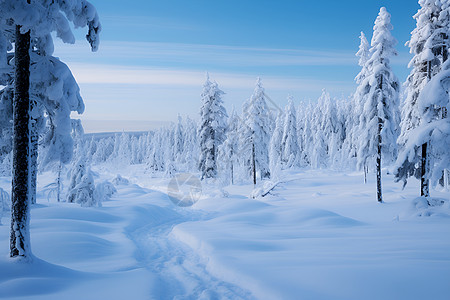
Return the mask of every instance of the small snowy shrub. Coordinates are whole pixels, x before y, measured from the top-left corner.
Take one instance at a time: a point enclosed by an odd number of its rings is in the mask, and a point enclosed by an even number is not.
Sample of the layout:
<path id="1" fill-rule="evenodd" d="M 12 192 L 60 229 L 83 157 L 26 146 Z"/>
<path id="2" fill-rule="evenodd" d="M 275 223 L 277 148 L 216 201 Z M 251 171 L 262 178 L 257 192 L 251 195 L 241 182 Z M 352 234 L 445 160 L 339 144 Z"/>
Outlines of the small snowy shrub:
<path id="1" fill-rule="evenodd" d="M 101 206 L 101 202 L 98 201 L 94 196 L 95 187 L 93 175 L 92 171 L 86 167 L 86 162 L 84 157 L 81 157 L 73 167 L 71 172 L 71 176 L 68 191 L 68 197 L 67 201 L 71 203 L 78 203 L 82 206 Z"/>
<path id="2" fill-rule="evenodd" d="M 81 204 L 84 207 L 101 206 L 101 201 L 95 198 L 95 186 L 93 176 L 89 169 L 81 178 L 80 182 L 77 183 L 74 188 L 72 188 L 69 192 L 68 198 L 68 202 L 73 202 Z"/>
<path id="3" fill-rule="evenodd" d="M 117 174 L 117 175 L 112 181 L 113 184 L 117 186 L 120 185 L 129 185 L 129 180 L 125 178 L 124 178 L 119 174 Z"/>
<path id="4" fill-rule="evenodd" d="M 104 181 L 104 182 L 97 184 L 95 188 L 94 195 L 94 200 L 95 198 L 98 203 L 109 200 L 113 194 L 115 194 L 117 191 L 113 184 L 112 183 L 108 181 Z"/>

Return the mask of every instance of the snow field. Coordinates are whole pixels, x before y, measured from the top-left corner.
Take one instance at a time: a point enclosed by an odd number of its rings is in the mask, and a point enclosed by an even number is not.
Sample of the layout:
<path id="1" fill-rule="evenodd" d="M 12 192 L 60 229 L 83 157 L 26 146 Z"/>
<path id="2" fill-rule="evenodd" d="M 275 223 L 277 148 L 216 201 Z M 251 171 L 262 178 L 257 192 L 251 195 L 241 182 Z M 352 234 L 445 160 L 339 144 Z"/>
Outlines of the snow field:
<path id="1" fill-rule="evenodd" d="M 99 208 L 85 208 L 76 204 L 48 202 L 40 187 L 53 180 L 50 173 L 42 174 L 38 188 L 38 204 L 32 207 L 31 238 L 34 259 L 32 265 L 11 261 L 8 256 L 9 230 L 9 215 L 5 213 L 0 230 L 0 299 L 253 299 L 446 299 L 450 291 L 450 212 L 448 192 L 432 192 L 447 201 L 443 206 L 431 208 L 424 207 L 420 199 L 414 200 L 419 188 L 417 182 L 412 182 L 402 192 L 400 184 L 393 183 L 391 175 L 384 174 L 385 204 L 376 203 L 374 178 L 370 177 L 368 184 L 363 184 L 362 173 L 345 174 L 328 171 L 306 171 L 285 173 L 283 179 L 268 196 L 251 199 L 253 185 L 226 186 L 222 192 L 212 185 L 203 184 L 203 195 L 193 207 L 183 208 L 175 206 L 165 193 L 169 179 L 149 178 L 139 166 L 132 166 L 121 173 L 131 184 L 115 186 L 119 192 Z M 110 180 L 117 175 L 98 168 L 99 178 Z M 0 187 L 9 190 L 9 178 L 0 178 Z"/>
<path id="2" fill-rule="evenodd" d="M 195 253 L 187 247 L 167 237 L 174 224 L 203 217 L 201 213 L 197 214 L 175 207 L 165 194 L 142 188 L 134 183 L 126 186 L 118 186 L 118 195 L 110 201 L 105 202 L 101 208 L 84 208 L 76 204 L 47 202 L 45 198 L 38 197 L 38 204 L 32 207 L 31 225 L 32 247 L 35 256 L 31 265 L 22 262 L 12 262 L 9 258 L 9 226 L 0 226 L 1 253 L 0 258 L 0 299 L 211 299 L 218 298 L 239 299 L 250 299 L 249 293 L 239 288 L 211 277 L 202 267 Z M 3 217 L 3 224 L 9 224 L 9 217 Z M 2 184 L 7 190 L 8 181 L 4 180 Z"/>
<path id="3" fill-rule="evenodd" d="M 203 200 L 195 204 L 196 208 L 219 211 L 220 215 L 210 220 L 182 223 L 174 228 L 172 235 L 192 248 L 207 261 L 206 269 L 219 278 L 246 287 L 259 299 L 445 299 L 450 291 L 448 284 L 450 277 L 450 233 L 448 207 L 440 208 L 441 215 L 428 218 L 420 218 L 404 195 L 414 195 L 417 190 L 414 185 L 402 193 L 399 184 L 385 184 L 386 203 L 378 204 L 375 199 L 374 183 L 362 184 L 362 176 L 347 176 L 342 174 L 311 171 L 292 176 L 298 179 L 280 185 L 275 191 L 278 195 L 256 200 L 244 199 L 235 196 L 231 187 L 229 198 Z"/>

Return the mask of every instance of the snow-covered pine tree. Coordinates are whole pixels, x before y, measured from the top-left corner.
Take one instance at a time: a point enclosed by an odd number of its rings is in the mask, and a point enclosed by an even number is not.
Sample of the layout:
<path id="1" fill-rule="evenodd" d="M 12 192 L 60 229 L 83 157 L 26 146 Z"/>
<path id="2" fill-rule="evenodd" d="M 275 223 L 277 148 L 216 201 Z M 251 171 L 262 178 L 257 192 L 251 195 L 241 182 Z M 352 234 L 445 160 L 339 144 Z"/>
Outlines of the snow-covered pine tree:
<path id="1" fill-rule="evenodd" d="M 238 160 L 237 156 L 239 148 L 239 128 L 240 120 L 233 107 L 231 115 L 228 121 L 228 127 L 226 133 L 226 138 L 222 145 L 219 148 L 219 157 L 220 155 L 219 165 L 223 172 L 225 181 L 234 184 L 235 180 L 235 171 Z"/>
<path id="2" fill-rule="evenodd" d="M 150 149 L 151 149 L 147 158 L 146 159 L 147 169 L 151 172 L 160 172 L 164 170 L 164 162 L 163 160 L 164 154 L 162 150 L 162 131 L 161 129 L 156 131 L 155 132 L 152 137 L 151 142 Z"/>
<path id="3" fill-rule="evenodd" d="M 411 145 L 410 140 L 417 138 L 413 133 L 418 126 L 427 121 L 422 120 L 423 111 L 421 112 L 418 104 L 418 100 L 421 92 L 425 86 L 436 74 L 440 72 L 443 64 L 448 59 L 449 33 L 449 1 L 421 0 L 419 2 L 421 7 L 414 17 L 416 21 L 416 27 L 412 32 L 410 41 L 406 44 L 410 47 L 410 51 L 414 56 L 408 65 L 412 70 L 405 83 L 406 91 L 406 98 L 402 106 L 402 110 L 401 133 L 398 140 L 399 144 L 403 146 L 408 155 L 406 156 L 402 153 L 396 163 L 395 173 L 397 180 L 402 180 L 406 183 L 407 178 L 414 175 L 418 178 L 421 178 L 421 196 L 429 196 L 429 180 L 430 176 L 427 172 L 429 168 L 428 155 L 429 144 L 425 143 L 420 147 L 415 147 L 415 152 L 411 151 L 410 147 L 406 147 L 407 144 Z"/>
<path id="4" fill-rule="evenodd" d="M 89 26 L 89 31 L 86 37 L 94 51 L 98 46 L 98 34 L 100 30 L 100 26 L 95 8 L 88 2 L 84 0 L 63 1 L 64 3 L 55 2 L 4 0 L 0 0 L 0 21 L 2 30 L 7 26 L 6 32 L 15 32 L 14 36 L 2 33 L 3 37 L 9 39 L 7 43 L 15 42 L 14 53 L 15 59 L 14 106 L 13 118 L 14 122 L 13 155 L 13 168 L 10 253 L 10 257 L 29 257 L 31 253 L 29 241 L 29 203 L 31 199 L 29 179 L 30 123 L 30 55 L 31 44 L 35 48 L 50 54 L 54 51 L 51 32 L 56 31 L 58 37 L 65 42 L 73 43 L 75 39 L 69 25 L 69 20 L 77 27 Z M 0 56 L 8 55 L 1 51 Z"/>
<path id="5" fill-rule="evenodd" d="M 68 197 L 67 201 L 70 203 L 78 203 L 82 206 L 99 206 L 102 204 L 94 196 L 95 186 L 93 176 L 90 168 L 86 166 L 86 157 L 82 156 L 75 163 L 72 168 L 71 175 L 68 192 Z"/>
<path id="6" fill-rule="evenodd" d="M 296 112 L 292 96 L 288 96 L 288 104 L 285 109 L 284 120 L 284 125 L 282 137 L 281 145 L 283 145 L 282 158 L 282 162 L 285 168 L 299 167 L 300 157 L 300 149 L 298 144 L 297 127 Z"/>
<path id="7" fill-rule="evenodd" d="M 296 120 L 297 118 L 297 135 L 300 154 L 299 152 L 299 165 L 302 167 L 306 166 L 306 158 L 305 149 L 306 147 L 304 139 L 305 126 L 305 122 L 306 106 L 304 102 L 300 102 L 296 109 L 297 115 Z"/>
<path id="8" fill-rule="evenodd" d="M 170 127 L 166 129 L 165 133 L 163 136 L 162 146 L 164 157 L 164 176 L 170 178 L 174 176 L 178 170 L 177 169 L 177 165 L 175 161 L 175 152 L 173 146 L 175 128 L 173 122 Z"/>
<path id="9" fill-rule="evenodd" d="M 241 141 L 245 148 L 249 150 L 249 152 L 241 151 L 241 153 L 250 153 L 250 159 L 247 159 L 245 163 L 248 170 L 250 170 L 253 178 L 253 183 L 256 184 L 256 175 L 258 171 L 261 179 L 266 179 L 270 178 L 269 158 L 269 149 L 271 134 L 271 125 L 270 112 L 267 105 L 263 86 L 260 78 L 257 78 L 255 89 L 250 99 L 245 102 L 243 106 L 243 116 L 245 125 L 242 132 Z"/>
<path id="10" fill-rule="evenodd" d="M 364 96 L 367 92 L 365 89 L 367 88 L 367 84 L 363 84 L 365 78 L 369 75 L 369 71 L 367 68 L 367 62 L 370 57 L 370 46 L 364 33 L 361 31 L 360 40 L 360 44 L 358 52 L 356 54 L 359 58 L 358 64 L 361 68 L 361 70 L 355 78 L 355 82 L 359 85 L 356 91 L 351 99 L 351 113 L 348 114 L 347 121 L 347 125 L 351 124 L 351 127 L 347 126 L 348 135 L 349 135 L 346 145 L 349 156 L 348 159 L 354 161 L 357 155 L 358 135 L 357 131 L 359 126 L 359 118 L 363 110 L 364 104 Z"/>
<path id="11" fill-rule="evenodd" d="M 396 152 L 397 127 L 395 114 L 398 109 L 399 83 L 392 71 L 390 67 L 390 57 L 398 54 L 395 49 L 396 41 L 393 37 L 390 32 L 393 28 L 390 22 L 390 15 L 384 7 L 382 7 L 375 22 L 374 31 L 371 43 L 371 57 L 366 63 L 369 74 L 361 83 L 359 88 L 361 88 L 366 92 L 363 94 L 364 104 L 363 109 L 361 113 L 358 134 L 359 139 L 358 156 L 358 163 L 359 167 L 367 165 L 368 160 L 376 158 L 377 190 L 377 198 L 378 202 L 382 202 L 381 178 L 381 163 L 382 155 L 388 161 L 392 159 Z"/>
<path id="12" fill-rule="evenodd" d="M 284 113 L 280 110 L 277 115 L 275 123 L 275 127 L 270 141 L 269 158 L 270 156 L 270 168 L 272 176 L 276 178 L 279 174 L 281 170 L 282 166 L 282 155 L 284 147 L 282 143 L 284 126 L 284 121 L 285 117 Z"/>
<path id="13" fill-rule="evenodd" d="M 217 177 L 217 158 L 218 148 L 224 141 L 226 137 L 227 119 L 228 118 L 221 96 L 225 93 L 220 90 L 217 83 L 209 81 L 209 76 L 207 73 L 207 78 L 203 86 L 203 91 L 201 95 L 202 99 L 202 106 L 200 112 L 200 121 L 198 131 L 198 139 L 200 150 L 200 155 L 199 168 L 201 172 L 201 178 L 204 179 Z"/>
<path id="14" fill-rule="evenodd" d="M 311 138 L 313 143 L 310 148 L 311 154 L 311 166 L 314 168 L 326 168 L 328 165 L 328 143 L 327 136 L 324 130 L 327 117 L 324 115 L 326 103 L 330 100 L 331 102 L 329 93 L 325 90 L 323 90 L 321 95 L 318 100 L 315 106 L 313 111 L 313 115 L 310 120 L 311 124 L 311 132 L 310 130 Z"/>
<path id="15" fill-rule="evenodd" d="M 315 118 L 315 109 L 312 103 L 310 101 L 306 106 L 304 112 L 304 119 L 303 117 L 304 127 L 303 134 L 302 138 L 304 146 L 303 153 L 304 160 L 307 165 L 311 166 L 313 165 L 314 139 L 314 134 L 315 130 L 313 122 Z"/>
<path id="16" fill-rule="evenodd" d="M 337 106 L 336 104 L 337 100 L 335 99 L 332 100 L 329 94 L 325 93 L 326 97 L 323 97 L 323 101 L 321 110 L 322 112 L 321 129 L 324 135 L 326 143 L 326 150 L 328 161 L 327 167 L 332 167 L 338 164 L 335 160 L 336 160 L 338 156 L 342 146 L 342 137 L 341 135 L 343 130 L 338 115 Z"/>
<path id="17" fill-rule="evenodd" d="M 361 70 L 355 78 L 356 83 L 359 84 L 366 78 L 368 74 L 368 70 L 366 65 L 368 60 L 370 59 L 370 45 L 364 33 L 362 32 L 361 31 L 360 40 L 360 44 L 358 52 L 355 54 L 358 58 L 359 56 L 358 64 L 361 68 Z"/>
<path id="18" fill-rule="evenodd" d="M 197 140 L 197 125 L 195 121 L 188 117 L 186 117 L 184 125 L 185 133 L 184 137 L 183 154 L 183 161 L 185 162 L 186 166 L 185 166 L 187 170 L 193 170 L 198 167 L 199 151 L 199 146 Z"/>
<path id="19" fill-rule="evenodd" d="M 397 168 L 407 161 L 414 158 L 419 148 L 425 144 L 429 145 L 428 150 L 429 170 L 426 171 L 425 180 L 430 180 L 435 187 L 438 183 L 445 186 L 448 185 L 448 171 L 450 168 L 450 120 L 444 113 L 446 108 L 450 107 L 450 100 L 449 96 L 450 90 L 450 60 L 447 60 L 442 67 L 440 72 L 435 75 L 425 86 L 420 93 L 417 103 L 422 123 L 410 132 L 410 136 L 406 144 L 397 161 Z"/>
<path id="20" fill-rule="evenodd" d="M 175 125 L 174 140 L 174 155 L 177 165 L 180 165 L 184 163 L 183 155 L 184 149 L 184 131 L 182 121 L 182 117 L 178 114 L 177 120 L 177 124 Z"/>

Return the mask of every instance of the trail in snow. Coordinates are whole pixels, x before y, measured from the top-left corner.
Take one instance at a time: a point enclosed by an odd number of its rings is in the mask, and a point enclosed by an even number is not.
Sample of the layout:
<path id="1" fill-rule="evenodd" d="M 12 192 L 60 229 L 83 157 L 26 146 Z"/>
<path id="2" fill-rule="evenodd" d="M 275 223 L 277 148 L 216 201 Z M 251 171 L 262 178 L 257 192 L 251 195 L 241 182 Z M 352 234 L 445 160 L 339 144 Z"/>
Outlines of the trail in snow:
<path id="1" fill-rule="evenodd" d="M 148 192 L 140 197 L 157 202 L 161 205 L 144 203 L 131 207 L 131 209 L 135 215 L 130 225 L 125 228 L 126 235 L 133 241 L 137 249 L 135 256 L 138 261 L 147 269 L 157 275 L 157 280 L 152 291 L 151 297 L 157 299 L 253 299 L 251 293 L 237 286 L 214 277 L 206 270 L 205 265 L 194 251 L 189 247 L 170 237 L 173 227 L 184 222 L 206 220 L 210 218 L 207 214 L 195 210 L 175 207 L 170 201 L 167 195 L 159 192 L 141 189 Z M 125 195 L 134 193 L 126 192 Z"/>
<path id="2" fill-rule="evenodd" d="M 0 299 L 42 300 L 153 299 L 304 299 L 445 299 L 450 292 L 447 282 L 450 275 L 450 200 L 447 193 L 434 191 L 434 195 L 446 200 L 442 206 L 430 208 L 420 206 L 416 198 L 419 182 L 412 182 L 404 191 L 387 176 L 383 186 L 386 203 L 380 204 L 376 202 L 374 181 L 362 185 L 362 175 L 336 173 L 329 171 L 309 171 L 290 173 L 265 197 L 252 198 L 253 185 L 235 185 L 222 188 L 203 184 L 204 194 L 191 208 L 180 208 L 171 202 L 166 193 L 169 179 L 156 178 L 131 170 L 128 177 L 133 184 L 119 186 L 117 194 L 100 208 L 83 208 L 76 204 L 49 202 L 39 193 L 38 205 L 33 206 L 31 220 L 32 245 L 34 254 L 41 259 L 29 267 L 11 262 L 8 258 L 9 226 L 0 226 Z M 98 177 L 109 180 L 116 175 L 103 172 Z M 0 187 L 7 189 L 6 182 L 0 179 Z M 9 225 L 8 216 L 1 221 Z M 274 185 L 266 181 L 268 190 Z"/>
<path id="3" fill-rule="evenodd" d="M 109 201 L 104 202 L 102 208 L 83 208 L 76 204 L 62 203 L 54 204 L 38 197 L 39 204 L 33 206 L 31 228 L 33 250 L 37 257 L 31 268 L 13 263 L 7 259 L 8 226 L 0 226 L 0 299 L 66 300 L 125 299 L 253 299 L 252 295 L 246 290 L 212 276 L 206 269 L 205 264 L 193 250 L 171 236 L 172 228 L 184 222 L 206 220 L 212 216 L 199 210 L 177 207 L 169 199 L 167 194 L 131 184 L 117 187 L 118 193 Z M 9 219 L 4 217 L 2 221 L 9 224 Z"/>

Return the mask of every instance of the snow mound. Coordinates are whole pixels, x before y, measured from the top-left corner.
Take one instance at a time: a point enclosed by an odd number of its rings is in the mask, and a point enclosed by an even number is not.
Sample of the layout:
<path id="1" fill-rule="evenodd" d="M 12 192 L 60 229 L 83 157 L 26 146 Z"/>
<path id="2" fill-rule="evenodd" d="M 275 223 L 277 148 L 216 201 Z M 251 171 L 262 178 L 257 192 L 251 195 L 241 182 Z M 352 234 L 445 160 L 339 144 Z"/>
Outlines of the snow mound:
<path id="1" fill-rule="evenodd" d="M 0 268 L 3 272 L 0 272 L 0 289 L 2 292 L 0 298 L 9 299 L 19 297 L 42 295 L 51 294 L 66 289 L 71 286 L 79 283 L 79 279 L 81 278 L 83 273 L 52 264 L 39 259 L 34 256 L 31 262 L 26 262 L 18 261 L 11 263 L 11 260 L 1 257 L 0 260 Z"/>
<path id="2" fill-rule="evenodd" d="M 68 204 L 69 205 L 64 206 L 51 208 L 47 209 L 36 209 L 31 211 L 32 218 L 47 219 L 53 219 L 87 221 L 99 223 L 114 223 L 120 221 L 121 219 L 120 217 L 110 214 L 103 210 L 92 208 L 83 208 Z"/>
<path id="3" fill-rule="evenodd" d="M 429 217 L 433 217 L 450 218 L 450 203 L 447 199 L 431 197 L 430 198 L 422 197 L 418 197 L 411 201 L 409 208 L 401 215 L 405 218 Z"/>

